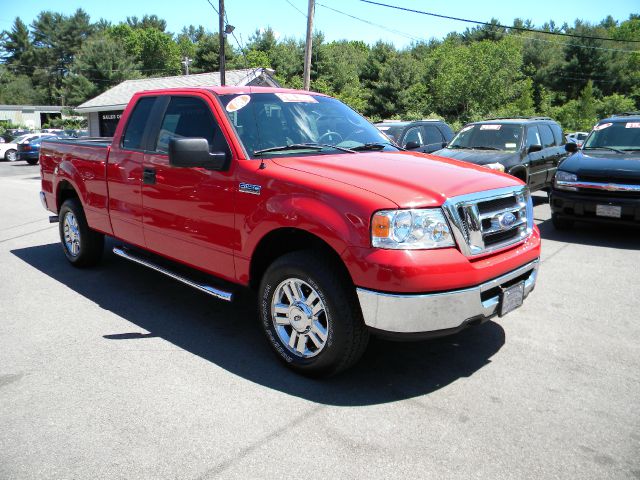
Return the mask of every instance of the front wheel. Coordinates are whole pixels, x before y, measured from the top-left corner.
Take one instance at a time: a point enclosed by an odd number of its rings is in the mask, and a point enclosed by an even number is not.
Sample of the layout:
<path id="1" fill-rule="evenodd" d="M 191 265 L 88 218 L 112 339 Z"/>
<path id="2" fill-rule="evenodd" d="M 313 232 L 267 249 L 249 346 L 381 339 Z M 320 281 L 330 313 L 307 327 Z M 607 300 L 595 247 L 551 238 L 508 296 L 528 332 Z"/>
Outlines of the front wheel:
<path id="1" fill-rule="evenodd" d="M 270 343 L 281 360 L 294 370 L 309 376 L 330 376 L 348 368 L 360 358 L 368 343 L 369 333 L 364 323 L 353 285 L 340 267 L 331 259 L 310 251 L 298 251 L 281 256 L 268 268 L 261 282 L 259 294 L 261 324 Z"/>
<path id="2" fill-rule="evenodd" d="M 59 233 L 64 253 L 70 263 L 77 267 L 86 267 L 94 265 L 98 263 L 102 256 L 104 248 L 104 235 L 91 229 L 88 225 L 83 209 L 78 199 L 73 198 L 65 201 L 62 205 L 59 212 Z"/>
<path id="3" fill-rule="evenodd" d="M 17 151 L 14 149 L 10 149 L 6 151 L 4 156 L 6 161 L 15 162 L 17 159 Z"/>

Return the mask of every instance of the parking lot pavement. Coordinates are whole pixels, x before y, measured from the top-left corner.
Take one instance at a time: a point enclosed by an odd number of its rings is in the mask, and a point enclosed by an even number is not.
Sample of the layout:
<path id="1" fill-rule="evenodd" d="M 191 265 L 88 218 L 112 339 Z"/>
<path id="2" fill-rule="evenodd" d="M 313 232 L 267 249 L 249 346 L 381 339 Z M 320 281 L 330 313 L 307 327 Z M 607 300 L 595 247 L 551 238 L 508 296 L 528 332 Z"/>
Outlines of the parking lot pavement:
<path id="1" fill-rule="evenodd" d="M 67 265 L 57 240 L 57 225 L 50 225 L 38 199 L 38 168 L 0 162 L 0 479 L 93 478 L 407 478 L 640 478 L 640 237 L 638 231 L 586 226 L 567 233 L 555 233 L 543 195 L 536 194 L 535 217 L 544 238 L 540 282 L 523 307 L 507 316 L 447 338 L 417 343 L 372 342 L 361 363 L 345 374 L 322 382 L 293 375 L 276 361 L 258 327 L 250 294 L 231 305 L 218 302 L 161 275 L 107 254 L 100 268 L 79 271 Z"/>

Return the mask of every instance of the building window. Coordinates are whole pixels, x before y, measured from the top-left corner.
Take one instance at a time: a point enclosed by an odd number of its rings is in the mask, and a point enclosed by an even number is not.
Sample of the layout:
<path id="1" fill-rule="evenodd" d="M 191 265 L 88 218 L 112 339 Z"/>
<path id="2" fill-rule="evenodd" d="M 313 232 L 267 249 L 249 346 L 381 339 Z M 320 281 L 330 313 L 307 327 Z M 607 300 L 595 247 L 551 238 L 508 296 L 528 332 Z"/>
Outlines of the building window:
<path id="1" fill-rule="evenodd" d="M 99 136 L 104 137 L 113 137 L 119 121 L 123 112 L 121 111 L 109 111 L 105 112 L 98 112 L 99 122 Z"/>

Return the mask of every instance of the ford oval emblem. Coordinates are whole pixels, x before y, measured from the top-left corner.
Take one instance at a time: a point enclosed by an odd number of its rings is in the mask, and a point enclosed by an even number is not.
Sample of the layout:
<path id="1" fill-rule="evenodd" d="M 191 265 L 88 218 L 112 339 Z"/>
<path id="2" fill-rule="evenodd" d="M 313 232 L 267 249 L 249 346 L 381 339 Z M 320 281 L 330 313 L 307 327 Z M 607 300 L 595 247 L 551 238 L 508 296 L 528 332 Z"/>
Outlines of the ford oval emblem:
<path id="1" fill-rule="evenodd" d="M 511 227 L 516 223 L 517 219 L 515 215 L 511 212 L 506 212 L 508 213 L 503 214 L 499 221 L 501 226 L 506 229 Z"/>

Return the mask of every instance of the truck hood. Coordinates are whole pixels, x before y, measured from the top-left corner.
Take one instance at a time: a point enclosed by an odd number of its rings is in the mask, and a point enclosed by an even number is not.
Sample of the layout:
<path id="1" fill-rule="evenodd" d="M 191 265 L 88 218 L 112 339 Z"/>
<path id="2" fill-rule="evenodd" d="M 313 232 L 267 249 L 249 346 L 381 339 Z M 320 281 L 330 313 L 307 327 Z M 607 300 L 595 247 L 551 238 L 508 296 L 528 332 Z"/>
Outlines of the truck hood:
<path id="1" fill-rule="evenodd" d="M 559 165 L 559 170 L 575 173 L 579 177 L 601 178 L 604 180 L 609 178 L 613 178 L 635 180 L 640 180 L 640 152 L 636 152 L 621 154 L 604 150 L 593 150 L 585 151 L 581 150 L 567 158 Z"/>
<path id="2" fill-rule="evenodd" d="M 319 155 L 300 157 L 289 157 L 273 158 L 274 162 L 283 167 L 327 178 L 383 196 L 403 208 L 440 206 L 448 198 L 465 194 L 517 185 L 522 183 L 513 177 L 471 164 L 424 154 L 404 152 L 368 152 L 355 154 Z"/>
<path id="3" fill-rule="evenodd" d="M 455 159 L 480 165 L 485 165 L 491 163 L 504 163 L 511 160 L 515 160 L 519 158 L 519 153 L 515 152 L 509 152 L 490 150 L 457 149 L 451 149 L 445 148 L 432 153 L 435 155 Z"/>

